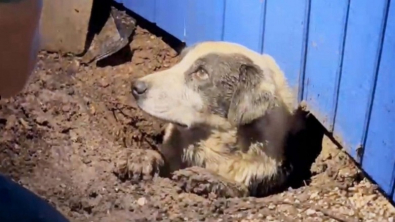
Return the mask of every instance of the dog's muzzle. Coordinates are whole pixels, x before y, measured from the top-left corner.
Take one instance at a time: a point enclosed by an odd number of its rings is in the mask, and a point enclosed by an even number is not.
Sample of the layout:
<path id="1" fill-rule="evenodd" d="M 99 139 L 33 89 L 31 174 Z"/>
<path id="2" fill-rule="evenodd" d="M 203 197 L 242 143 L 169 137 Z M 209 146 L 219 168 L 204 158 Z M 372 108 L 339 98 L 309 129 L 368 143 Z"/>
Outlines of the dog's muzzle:
<path id="1" fill-rule="evenodd" d="M 143 96 L 148 90 L 148 85 L 143 81 L 139 80 L 132 82 L 132 91 L 133 97 L 137 100 Z"/>

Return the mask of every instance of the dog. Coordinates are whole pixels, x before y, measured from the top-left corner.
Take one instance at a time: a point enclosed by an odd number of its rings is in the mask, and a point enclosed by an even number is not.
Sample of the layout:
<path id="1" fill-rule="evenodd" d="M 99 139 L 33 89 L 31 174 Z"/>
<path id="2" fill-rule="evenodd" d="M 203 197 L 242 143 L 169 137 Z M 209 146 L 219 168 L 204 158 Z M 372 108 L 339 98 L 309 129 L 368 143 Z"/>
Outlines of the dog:
<path id="1" fill-rule="evenodd" d="M 281 69 L 270 55 L 257 53 L 239 44 L 221 41 L 209 41 L 196 44 L 180 52 L 181 61 L 169 69 L 150 74 L 136 80 L 132 85 L 132 93 L 139 108 L 149 115 L 168 122 L 164 135 L 163 143 L 158 152 L 154 150 L 133 150 L 120 156 L 115 170 L 118 174 L 139 180 L 157 174 L 171 176 L 172 180 L 178 182 L 186 191 L 203 194 L 212 193 L 225 197 L 265 196 L 283 188 L 292 169 L 285 157 L 284 152 L 287 137 L 295 127 L 296 100 Z"/>

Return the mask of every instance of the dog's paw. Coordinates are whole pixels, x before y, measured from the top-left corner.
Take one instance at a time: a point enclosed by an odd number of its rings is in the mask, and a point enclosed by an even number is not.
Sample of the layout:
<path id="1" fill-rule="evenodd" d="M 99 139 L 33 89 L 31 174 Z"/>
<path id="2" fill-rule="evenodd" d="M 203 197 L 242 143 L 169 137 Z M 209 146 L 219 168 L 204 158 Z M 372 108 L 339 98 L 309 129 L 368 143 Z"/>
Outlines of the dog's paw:
<path id="1" fill-rule="evenodd" d="M 160 168 L 164 165 L 164 161 L 162 157 L 158 152 L 154 150 L 136 149 L 126 149 L 121 151 L 118 155 L 117 161 L 115 163 L 115 167 L 114 172 L 119 178 L 124 180 L 127 179 L 137 182 L 143 180 L 148 180 L 155 176 L 159 175 Z"/>
<path id="2" fill-rule="evenodd" d="M 248 189 L 242 184 L 235 182 L 229 181 L 222 177 L 203 168 L 197 167 L 192 167 L 180 170 L 173 173 L 172 180 L 176 182 L 181 188 L 187 192 L 194 193 L 198 195 L 205 196 L 212 194 L 216 195 L 218 197 L 244 197 L 248 195 Z"/>

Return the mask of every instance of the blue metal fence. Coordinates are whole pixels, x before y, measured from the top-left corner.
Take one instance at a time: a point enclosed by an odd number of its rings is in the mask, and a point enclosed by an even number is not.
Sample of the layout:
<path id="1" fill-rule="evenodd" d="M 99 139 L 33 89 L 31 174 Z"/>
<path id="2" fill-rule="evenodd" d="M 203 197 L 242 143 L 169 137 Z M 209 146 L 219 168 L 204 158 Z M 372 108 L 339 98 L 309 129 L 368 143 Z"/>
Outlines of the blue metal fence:
<path id="1" fill-rule="evenodd" d="M 350 154 L 387 194 L 395 200 L 395 89 L 391 86 L 395 86 L 395 3 L 388 0 L 339 0 L 335 1 L 313 0 L 154 0 L 117 0 L 128 8 L 150 21 L 189 45 L 199 41 L 212 40 L 222 40 L 240 43 L 258 52 L 272 54 L 284 71 L 292 87 L 299 91 L 299 99 L 307 101 L 309 108 L 328 130 L 333 132 Z M 362 146 L 364 151 L 360 157 L 357 151 Z"/>

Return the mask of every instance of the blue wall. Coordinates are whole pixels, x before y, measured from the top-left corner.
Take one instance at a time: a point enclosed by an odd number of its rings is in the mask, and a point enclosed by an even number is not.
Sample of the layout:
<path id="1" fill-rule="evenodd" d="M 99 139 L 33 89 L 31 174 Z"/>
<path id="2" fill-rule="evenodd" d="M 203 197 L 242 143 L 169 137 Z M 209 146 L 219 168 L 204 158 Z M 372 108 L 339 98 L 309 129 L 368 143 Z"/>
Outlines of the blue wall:
<path id="1" fill-rule="evenodd" d="M 390 0 L 340 0 L 334 1 L 304 0 L 145 0 L 117 0 L 131 10 L 152 22 L 189 45 L 200 41 L 211 40 L 222 40 L 240 43 L 258 52 L 272 55 L 284 71 L 292 87 L 299 91 L 299 99 L 307 101 L 309 108 L 328 130 L 333 132 L 349 153 L 395 202 L 395 177 L 395 91 L 392 87 L 395 82 L 395 3 L 390 4 Z M 362 156 L 356 150 L 364 146 Z"/>

